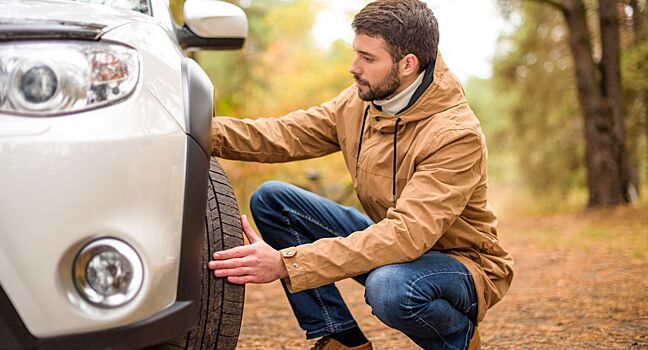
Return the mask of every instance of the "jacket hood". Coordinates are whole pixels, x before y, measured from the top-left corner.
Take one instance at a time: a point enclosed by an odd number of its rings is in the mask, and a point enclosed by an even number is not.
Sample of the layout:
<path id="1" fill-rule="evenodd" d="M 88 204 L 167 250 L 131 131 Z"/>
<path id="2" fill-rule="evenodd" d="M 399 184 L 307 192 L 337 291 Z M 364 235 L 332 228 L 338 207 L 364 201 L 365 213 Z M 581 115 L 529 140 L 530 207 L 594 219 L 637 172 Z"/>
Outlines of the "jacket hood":
<path id="1" fill-rule="evenodd" d="M 110 6 L 82 3 L 73 1 L 53 0 L 1 0 L 2 12 L 0 16 L 0 38 L 9 39 L 63 38 L 80 39 L 98 39 L 105 33 L 114 28 L 130 22 L 139 21 L 151 21 L 150 16 L 137 12 Z"/>
<path id="2" fill-rule="evenodd" d="M 463 89 L 461 84 L 457 77 L 451 72 L 445 63 L 439 52 L 435 61 L 430 64 L 434 66 L 433 72 L 427 70 L 421 88 L 425 89 L 421 94 L 417 91 L 410 102 L 410 106 L 395 115 L 390 115 L 381 111 L 372 103 L 368 103 L 369 107 L 368 114 L 375 117 L 370 119 L 369 124 L 371 128 L 385 132 L 393 132 L 396 118 L 401 126 L 409 122 L 416 121 L 430 117 L 436 114 L 452 108 L 466 102 Z"/>

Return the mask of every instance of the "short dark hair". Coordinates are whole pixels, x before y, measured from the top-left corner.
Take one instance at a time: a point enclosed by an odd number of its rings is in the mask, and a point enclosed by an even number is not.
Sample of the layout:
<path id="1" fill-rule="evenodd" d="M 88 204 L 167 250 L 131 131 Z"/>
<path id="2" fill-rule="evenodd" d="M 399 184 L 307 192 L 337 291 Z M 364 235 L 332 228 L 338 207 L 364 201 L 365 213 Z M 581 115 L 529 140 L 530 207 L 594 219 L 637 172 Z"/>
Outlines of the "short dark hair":
<path id="1" fill-rule="evenodd" d="M 356 14 L 352 23 L 352 27 L 356 34 L 362 34 L 372 37 L 379 37 L 385 40 L 394 62 L 398 62 L 409 53 L 414 54 L 420 61 L 419 72 L 426 68 L 436 55 L 439 38 L 438 23 L 432 11 L 424 2 L 417 0 L 378 0 L 369 4 Z"/>

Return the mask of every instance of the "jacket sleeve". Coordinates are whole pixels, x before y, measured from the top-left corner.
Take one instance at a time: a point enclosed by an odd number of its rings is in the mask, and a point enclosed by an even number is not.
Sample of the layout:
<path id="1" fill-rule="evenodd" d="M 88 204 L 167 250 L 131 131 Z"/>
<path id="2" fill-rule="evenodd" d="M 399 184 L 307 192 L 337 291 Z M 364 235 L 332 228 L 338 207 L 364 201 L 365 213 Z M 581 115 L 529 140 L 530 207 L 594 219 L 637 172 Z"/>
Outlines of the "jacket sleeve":
<path id="1" fill-rule="evenodd" d="M 240 119 L 228 117 L 215 117 L 212 121 L 212 155 L 223 158 L 238 160 L 264 162 L 284 162 L 317 157 L 329 154 L 340 150 L 336 128 L 336 115 L 339 110 L 339 104 L 346 91 L 339 96 L 332 100 L 306 110 L 299 110 L 278 118 Z"/>
<path id="2" fill-rule="evenodd" d="M 384 219 L 362 231 L 355 232 L 347 237 L 341 237 L 321 239 L 313 243 L 281 250 L 289 275 L 285 282 L 291 292 L 313 288 L 345 278 L 355 276 L 385 265 L 415 260 L 433 247 L 438 240 L 462 212 L 483 175 L 482 169 L 485 165 L 485 152 L 480 135 L 471 130 L 451 130 L 435 137 L 437 146 L 432 145 L 427 157 L 419 163 L 412 177 L 405 187 L 395 206 L 389 209 Z"/>

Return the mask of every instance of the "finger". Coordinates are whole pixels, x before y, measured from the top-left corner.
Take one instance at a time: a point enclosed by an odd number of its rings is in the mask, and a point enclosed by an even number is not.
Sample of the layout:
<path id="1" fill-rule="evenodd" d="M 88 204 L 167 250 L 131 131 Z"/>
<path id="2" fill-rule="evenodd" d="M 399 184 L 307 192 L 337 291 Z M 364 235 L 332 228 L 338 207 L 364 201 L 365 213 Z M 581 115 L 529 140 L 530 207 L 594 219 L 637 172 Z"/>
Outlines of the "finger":
<path id="1" fill-rule="evenodd" d="M 227 277 L 228 282 L 235 284 L 240 284 L 253 283 L 256 281 L 256 277 L 251 275 L 246 275 L 242 276 L 233 276 Z"/>
<path id="2" fill-rule="evenodd" d="M 246 215 L 242 215 L 241 217 L 242 227 L 243 225 L 243 230 L 250 243 L 254 243 L 261 240 L 249 223 L 247 219 Z"/>
<path id="3" fill-rule="evenodd" d="M 217 260 L 221 260 L 235 258 L 239 258 L 244 257 L 251 254 L 253 249 L 248 245 L 244 245 L 246 246 L 241 246 L 222 251 L 214 252 L 213 255 L 213 259 Z"/>
<path id="4" fill-rule="evenodd" d="M 244 258 L 233 258 L 231 259 L 211 261 L 207 264 L 210 269 L 219 269 L 236 268 L 240 267 L 249 266 L 249 262 Z"/>
<path id="5" fill-rule="evenodd" d="M 217 269 L 213 271 L 214 276 L 219 278 L 224 277 L 248 276 L 250 272 L 249 268 L 243 267 L 242 268 L 226 269 Z"/>

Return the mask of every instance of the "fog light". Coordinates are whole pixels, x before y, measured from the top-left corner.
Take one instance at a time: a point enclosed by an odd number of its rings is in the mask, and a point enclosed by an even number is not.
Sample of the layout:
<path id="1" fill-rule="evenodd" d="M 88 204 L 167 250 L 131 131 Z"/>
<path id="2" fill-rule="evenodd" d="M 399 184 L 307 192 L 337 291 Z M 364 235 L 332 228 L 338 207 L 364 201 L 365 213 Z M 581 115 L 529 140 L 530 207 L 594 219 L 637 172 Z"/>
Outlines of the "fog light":
<path id="1" fill-rule="evenodd" d="M 73 270 L 73 276 L 76 288 L 84 299 L 97 306 L 111 308 L 123 305 L 132 300 L 139 290 L 143 281 L 143 268 L 141 260 L 133 248 L 122 241 L 112 238 L 104 238 L 92 242 L 82 248 L 75 260 Z"/>

